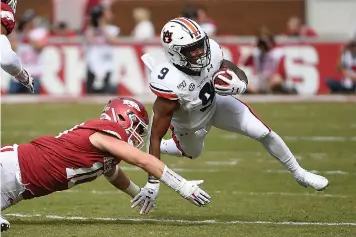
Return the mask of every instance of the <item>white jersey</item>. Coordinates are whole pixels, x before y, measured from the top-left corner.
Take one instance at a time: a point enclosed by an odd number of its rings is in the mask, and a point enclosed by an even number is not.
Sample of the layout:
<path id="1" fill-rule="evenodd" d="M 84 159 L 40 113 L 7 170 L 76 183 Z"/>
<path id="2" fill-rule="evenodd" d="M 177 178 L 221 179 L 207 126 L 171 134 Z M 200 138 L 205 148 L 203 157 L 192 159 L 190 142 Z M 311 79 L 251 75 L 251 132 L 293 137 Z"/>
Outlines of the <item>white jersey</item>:
<path id="1" fill-rule="evenodd" d="M 211 59 L 211 63 L 202 71 L 200 76 L 190 76 L 177 69 L 172 63 L 166 62 L 155 65 L 151 73 L 149 82 L 150 90 L 158 96 L 173 100 L 178 100 L 181 106 L 174 114 L 171 122 L 173 126 L 185 129 L 200 129 L 211 119 L 215 112 L 216 104 L 215 92 L 212 79 L 213 74 L 220 68 L 223 58 L 222 50 L 217 42 L 211 39 L 210 38 Z"/>

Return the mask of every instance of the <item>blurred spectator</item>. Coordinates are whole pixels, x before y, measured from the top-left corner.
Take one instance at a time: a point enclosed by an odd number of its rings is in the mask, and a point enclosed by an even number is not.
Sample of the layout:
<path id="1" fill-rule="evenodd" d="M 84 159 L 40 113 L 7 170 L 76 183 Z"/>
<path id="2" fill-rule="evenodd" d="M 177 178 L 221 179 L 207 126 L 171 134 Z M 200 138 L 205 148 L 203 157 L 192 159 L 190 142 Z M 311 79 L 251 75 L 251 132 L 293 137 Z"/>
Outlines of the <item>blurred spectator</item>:
<path id="1" fill-rule="evenodd" d="M 75 37 L 77 35 L 75 31 L 70 29 L 68 29 L 67 24 L 66 22 L 59 22 L 53 27 L 51 35 L 55 37 L 62 37 L 66 38 Z"/>
<path id="2" fill-rule="evenodd" d="M 13 35 L 12 42 L 13 47 L 17 52 L 24 67 L 32 75 L 34 79 L 35 89 L 35 93 L 38 94 L 40 90 L 40 78 L 42 74 L 43 69 L 41 59 L 41 53 L 44 46 L 46 45 L 48 36 L 48 30 L 43 27 L 39 27 L 36 23 L 38 23 L 37 16 L 33 10 L 26 10 L 20 18 L 18 25 L 17 32 Z M 30 92 L 16 81 L 12 80 L 10 84 L 9 93 L 28 93 Z"/>
<path id="3" fill-rule="evenodd" d="M 133 11 L 133 17 L 136 23 L 136 24 L 132 32 L 132 37 L 135 39 L 141 40 L 145 40 L 154 38 L 155 34 L 155 31 L 153 23 L 151 21 L 151 14 L 149 10 L 145 8 L 135 8 Z"/>
<path id="4" fill-rule="evenodd" d="M 84 13 L 84 19 L 85 17 L 84 24 L 82 29 L 84 32 L 89 25 L 90 25 L 91 13 L 91 9 L 98 6 L 111 7 L 114 2 L 119 1 L 117 0 L 87 0 L 87 1 Z"/>
<path id="5" fill-rule="evenodd" d="M 298 17 L 291 17 L 287 22 L 287 28 L 285 34 L 286 36 L 293 37 L 314 37 L 318 36 L 316 32 L 311 28 L 305 25 L 302 25 L 302 22 L 300 18 Z"/>
<path id="6" fill-rule="evenodd" d="M 338 68 L 341 72 L 343 76 L 343 80 L 327 79 L 327 84 L 329 87 L 332 93 L 355 93 L 356 91 L 356 39 L 352 39 L 354 40 L 350 41 L 345 50 L 342 52 Z"/>
<path id="7" fill-rule="evenodd" d="M 86 9 L 85 12 L 87 16 L 90 16 L 91 9 L 97 6 L 103 6 L 110 7 L 113 3 L 117 1 L 118 0 L 88 0 L 86 5 Z"/>
<path id="8" fill-rule="evenodd" d="M 242 64 L 245 66 L 251 67 L 255 77 L 252 77 L 252 83 L 249 83 L 248 90 L 249 93 L 280 93 L 287 94 L 296 93 L 295 89 L 288 87 L 285 82 L 284 63 L 284 53 L 282 48 L 276 47 L 275 41 L 273 36 L 263 35 L 257 38 L 256 47 L 253 51 L 251 55 L 246 58 Z"/>
<path id="9" fill-rule="evenodd" d="M 181 15 L 181 17 L 183 17 L 191 19 L 195 21 L 198 21 L 198 10 L 196 8 L 192 7 L 186 7 L 182 10 Z"/>
<path id="10" fill-rule="evenodd" d="M 213 36 L 216 34 L 217 28 L 215 23 L 207 14 L 206 8 L 200 7 L 197 10 L 197 21 L 204 31 L 208 36 Z"/>
<path id="11" fill-rule="evenodd" d="M 269 28 L 265 25 L 264 25 L 260 27 L 257 32 L 257 36 L 262 37 L 264 36 L 273 37 L 273 35 Z"/>
<path id="12" fill-rule="evenodd" d="M 111 44 L 116 42 L 119 32 L 119 28 L 109 24 L 113 18 L 113 14 L 110 7 L 106 6 L 97 6 L 91 9 L 91 14 L 90 25 L 85 32 L 86 52 L 87 74 L 87 80 L 86 89 L 88 94 L 95 93 L 116 93 L 116 91 L 109 81 L 115 66 L 113 60 L 113 50 Z"/>

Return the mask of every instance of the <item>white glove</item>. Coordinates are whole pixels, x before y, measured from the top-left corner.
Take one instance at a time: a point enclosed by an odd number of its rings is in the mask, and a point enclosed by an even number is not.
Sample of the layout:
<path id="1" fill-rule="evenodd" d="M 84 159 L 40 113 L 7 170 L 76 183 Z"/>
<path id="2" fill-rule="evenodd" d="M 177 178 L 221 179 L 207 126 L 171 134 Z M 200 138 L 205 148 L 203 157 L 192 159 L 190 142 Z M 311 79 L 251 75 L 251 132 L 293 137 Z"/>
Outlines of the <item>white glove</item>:
<path id="1" fill-rule="evenodd" d="M 25 70 L 23 69 L 16 77 L 15 75 L 15 79 L 19 81 L 22 85 L 28 88 L 31 92 L 32 93 L 34 93 L 34 80 L 32 76 Z"/>
<path id="2" fill-rule="evenodd" d="M 247 88 L 247 86 L 245 82 L 239 79 L 237 75 L 232 71 L 228 69 L 228 70 L 225 71 L 232 77 L 231 80 L 218 73 L 217 73 L 213 79 L 214 81 L 216 77 L 228 84 L 226 85 L 222 85 L 214 84 L 215 90 L 219 95 L 232 95 L 241 94 L 245 92 Z"/>
<path id="3" fill-rule="evenodd" d="M 139 205 L 141 207 L 140 214 L 147 214 L 151 209 L 155 207 L 156 198 L 157 198 L 159 192 L 160 182 L 157 182 L 153 183 L 147 182 L 147 183 L 140 191 L 131 201 L 132 204 L 131 207 L 134 208 Z"/>
<path id="4" fill-rule="evenodd" d="M 166 184 L 171 188 L 177 192 L 183 197 L 188 200 L 193 204 L 199 207 L 205 206 L 210 203 L 210 201 L 211 197 L 204 191 L 198 186 L 204 182 L 203 180 L 197 180 L 189 181 L 185 179 L 181 176 L 172 170 L 165 166 L 163 173 L 160 179 L 160 180 Z"/>
<path id="5" fill-rule="evenodd" d="M 211 197 L 204 191 L 198 186 L 204 182 L 203 180 L 194 180 L 190 181 L 186 181 L 182 187 L 182 188 L 176 191 L 183 197 L 188 200 L 195 205 L 199 207 L 201 207 L 205 206 L 210 203 L 210 201 Z"/>

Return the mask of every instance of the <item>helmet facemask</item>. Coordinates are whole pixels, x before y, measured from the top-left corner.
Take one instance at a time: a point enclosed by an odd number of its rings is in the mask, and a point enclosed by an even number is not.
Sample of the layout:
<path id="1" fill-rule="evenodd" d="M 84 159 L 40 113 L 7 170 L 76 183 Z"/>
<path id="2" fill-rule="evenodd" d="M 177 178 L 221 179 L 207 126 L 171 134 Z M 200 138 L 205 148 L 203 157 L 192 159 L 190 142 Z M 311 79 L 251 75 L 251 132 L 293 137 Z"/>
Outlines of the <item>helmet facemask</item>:
<path id="1" fill-rule="evenodd" d="M 183 66 L 193 71 L 199 72 L 201 71 L 210 64 L 211 60 L 211 54 L 209 40 L 207 36 L 204 37 L 198 41 L 191 44 L 182 46 L 182 45 L 178 46 L 174 46 L 176 50 L 179 54 L 181 57 L 182 66 Z"/>
<path id="2" fill-rule="evenodd" d="M 17 0 L 10 0 L 6 1 L 0 1 L 6 3 L 8 5 L 12 8 L 13 12 L 16 13 Z"/>
<path id="3" fill-rule="evenodd" d="M 134 146 L 139 149 L 141 149 L 144 145 L 145 144 L 143 138 L 143 137 L 147 136 L 148 132 L 148 127 L 143 120 L 142 120 L 135 114 L 131 112 L 129 112 L 128 115 L 130 119 L 130 127 L 126 129 L 126 131 L 129 135 L 128 139 L 128 143 Z"/>
<path id="4" fill-rule="evenodd" d="M 143 147 L 145 143 L 144 142 L 143 137 L 147 136 L 148 132 L 148 127 L 147 123 L 132 111 L 127 110 L 121 114 L 116 112 L 115 108 L 110 108 L 110 106 L 106 105 L 100 117 L 100 119 L 104 120 L 108 120 L 120 124 L 124 128 L 126 133 L 128 137 L 127 139 L 127 143 L 139 149 Z"/>

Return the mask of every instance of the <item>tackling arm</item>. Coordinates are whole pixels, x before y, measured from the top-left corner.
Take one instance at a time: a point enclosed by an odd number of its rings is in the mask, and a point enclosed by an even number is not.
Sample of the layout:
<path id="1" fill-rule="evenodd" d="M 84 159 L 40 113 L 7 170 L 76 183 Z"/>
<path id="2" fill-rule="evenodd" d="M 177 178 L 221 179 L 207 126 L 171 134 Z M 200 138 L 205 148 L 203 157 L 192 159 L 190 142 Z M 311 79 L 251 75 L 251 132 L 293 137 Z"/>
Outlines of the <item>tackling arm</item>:
<path id="1" fill-rule="evenodd" d="M 137 149 L 131 145 L 127 143 L 109 135 L 100 132 L 96 132 L 89 138 L 92 144 L 97 148 L 102 151 L 107 152 L 113 155 L 118 161 L 122 160 L 132 165 L 138 166 L 144 170 L 159 179 L 162 176 L 164 165 L 161 161 L 157 159 L 153 159 L 154 157 Z"/>
<path id="2" fill-rule="evenodd" d="M 131 196 L 132 198 L 136 196 L 140 191 L 140 187 L 130 180 L 129 178 L 124 172 L 117 164 L 113 169 L 104 174 L 108 181 L 115 187 Z"/>
<path id="3" fill-rule="evenodd" d="M 130 164 L 137 166 L 141 168 L 158 179 L 159 179 L 192 203 L 197 206 L 204 206 L 210 203 L 211 197 L 204 191 L 200 189 L 198 185 L 202 183 L 202 181 L 188 181 L 170 169 L 160 160 L 151 155 L 144 152 L 114 137 L 100 132 L 97 132 L 89 137 L 90 142 L 98 149 L 104 152 L 107 152 L 114 156 L 117 160 L 122 160 Z"/>

